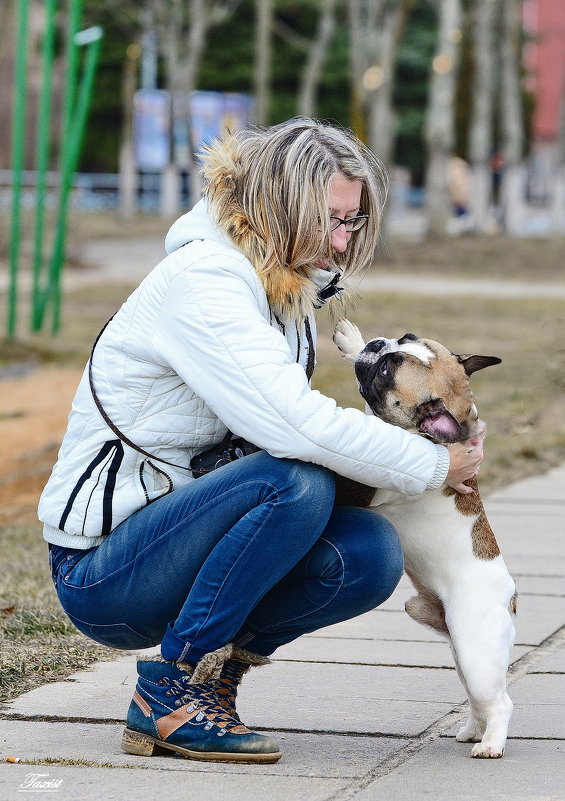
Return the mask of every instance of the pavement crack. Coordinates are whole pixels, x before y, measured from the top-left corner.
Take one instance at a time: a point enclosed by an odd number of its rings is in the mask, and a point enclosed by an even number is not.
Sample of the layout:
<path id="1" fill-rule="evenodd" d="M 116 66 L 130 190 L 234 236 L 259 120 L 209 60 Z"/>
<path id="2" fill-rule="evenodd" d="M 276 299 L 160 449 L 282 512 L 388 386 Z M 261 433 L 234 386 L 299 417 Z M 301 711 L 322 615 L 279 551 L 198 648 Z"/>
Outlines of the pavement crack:
<path id="1" fill-rule="evenodd" d="M 412 739 L 404 748 L 389 757 L 369 771 L 362 777 L 328 797 L 326 801 L 348 801 L 352 799 L 374 781 L 389 774 L 401 766 L 428 745 L 442 737 L 451 737 L 446 732 L 468 713 L 468 703 L 467 701 L 454 708 L 435 722 L 417 737 Z M 540 643 L 534 650 L 529 652 L 514 662 L 509 668 L 507 679 L 509 686 L 527 674 L 532 672 L 531 668 L 547 656 L 555 652 L 565 645 L 565 626 L 563 626 Z M 549 738 L 542 737 L 534 739 L 562 741 L 561 738 Z M 534 738 L 511 738 L 515 739 L 532 739 Z"/>

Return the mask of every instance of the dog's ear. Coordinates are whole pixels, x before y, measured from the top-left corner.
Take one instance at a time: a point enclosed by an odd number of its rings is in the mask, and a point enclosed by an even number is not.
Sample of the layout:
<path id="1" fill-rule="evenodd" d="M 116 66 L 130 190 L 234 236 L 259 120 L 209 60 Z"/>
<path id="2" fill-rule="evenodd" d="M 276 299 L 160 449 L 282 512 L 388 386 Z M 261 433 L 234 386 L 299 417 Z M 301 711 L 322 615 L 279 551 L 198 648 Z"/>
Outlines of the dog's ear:
<path id="1" fill-rule="evenodd" d="M 502 360 L 500 358 L 492 356 L 487 356 L 472 354 L 466 354 L 462 355 L 456 355 L 457 360 L 461 363 L 465 370 L 466 374 L 470 376 L 473 373 L 477 371 L 493 365 L 500 364 Z"/>

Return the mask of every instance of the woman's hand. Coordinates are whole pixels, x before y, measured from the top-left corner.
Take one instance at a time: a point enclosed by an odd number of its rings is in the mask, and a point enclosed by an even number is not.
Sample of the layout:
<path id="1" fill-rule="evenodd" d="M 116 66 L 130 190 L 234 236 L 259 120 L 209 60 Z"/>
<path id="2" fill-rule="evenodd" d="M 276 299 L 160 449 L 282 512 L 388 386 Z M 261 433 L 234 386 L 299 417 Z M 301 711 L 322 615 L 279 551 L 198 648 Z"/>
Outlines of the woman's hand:
<path id="1" fill-rule="evenodd" d="M 472 488 L 462 483 L 478 475 L 481 463 L 484 457 L 483 450 L 483 437 L 478 437 L 468 440 L 463 443 L 456 443 L 447 445 L 450 458 L 450 467 L 446 479 L 446 484 L 461 494 L 469 494 L 473 492 Z"/>

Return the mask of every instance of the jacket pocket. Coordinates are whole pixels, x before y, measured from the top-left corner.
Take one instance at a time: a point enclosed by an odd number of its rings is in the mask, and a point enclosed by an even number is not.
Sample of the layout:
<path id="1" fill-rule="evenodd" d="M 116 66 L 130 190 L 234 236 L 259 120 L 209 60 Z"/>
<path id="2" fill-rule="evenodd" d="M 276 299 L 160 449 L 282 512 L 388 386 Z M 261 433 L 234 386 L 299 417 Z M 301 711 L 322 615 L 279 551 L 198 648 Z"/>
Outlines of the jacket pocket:
<path id="1" fill-rule="evenodd" d="M 174 487 L 173 481 L 169 474 L 157 466 L 150 460 L 147 459 L 141 462 L 139 466 L 138 473 L 139 482 L 141 486 L 146 503 L 149 504 L 173 491 Z"/>

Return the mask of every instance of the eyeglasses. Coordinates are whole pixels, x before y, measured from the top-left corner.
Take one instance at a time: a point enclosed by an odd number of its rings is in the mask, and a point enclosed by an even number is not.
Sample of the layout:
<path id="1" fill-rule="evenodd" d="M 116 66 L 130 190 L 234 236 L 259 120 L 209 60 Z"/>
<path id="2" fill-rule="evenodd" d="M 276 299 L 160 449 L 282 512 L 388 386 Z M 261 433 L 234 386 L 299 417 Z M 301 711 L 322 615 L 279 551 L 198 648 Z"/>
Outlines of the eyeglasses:
<path id="1" fill-rule="evenodd" d="M 364 226 L 369 218 L 369 215 L 362 214 L 357 216 L 344 219 L 334 216 L 330 216 L 330 231 L 334 231 L 338 229 L 340 225 L 344 225 L 347 233 L 351 233 L 360 229 Z"/>

